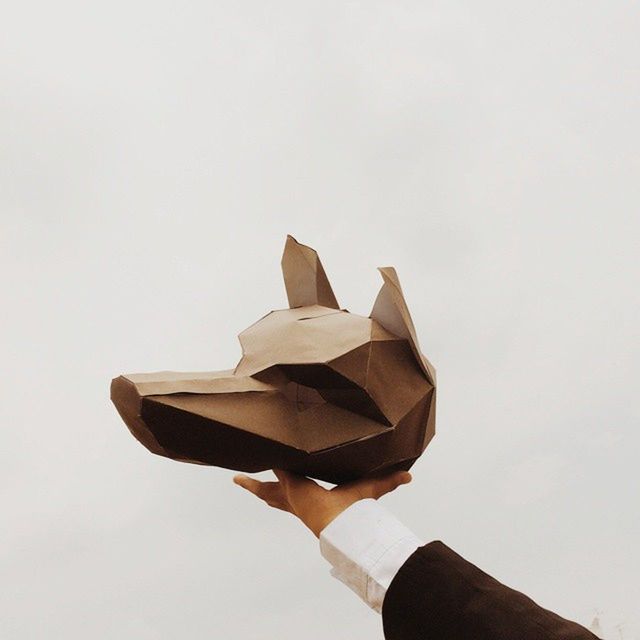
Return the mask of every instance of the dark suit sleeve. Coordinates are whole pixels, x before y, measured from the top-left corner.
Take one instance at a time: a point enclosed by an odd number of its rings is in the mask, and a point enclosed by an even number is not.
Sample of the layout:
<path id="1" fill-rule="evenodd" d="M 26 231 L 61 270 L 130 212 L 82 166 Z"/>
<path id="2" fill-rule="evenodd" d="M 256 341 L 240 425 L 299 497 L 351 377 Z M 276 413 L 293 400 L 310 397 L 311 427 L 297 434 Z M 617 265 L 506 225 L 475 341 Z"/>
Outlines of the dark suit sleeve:
<path id="1" fill-rule="evenodd" d="M 409 558 L 394 577 L 386 593 L 382 610 L 385 640 L 597 640 L 596 636 L 579 625 L 542 608 L 525 595 L 507 587 L 468 562 L 441 542 L 436 541 L 419 548 Z"/>

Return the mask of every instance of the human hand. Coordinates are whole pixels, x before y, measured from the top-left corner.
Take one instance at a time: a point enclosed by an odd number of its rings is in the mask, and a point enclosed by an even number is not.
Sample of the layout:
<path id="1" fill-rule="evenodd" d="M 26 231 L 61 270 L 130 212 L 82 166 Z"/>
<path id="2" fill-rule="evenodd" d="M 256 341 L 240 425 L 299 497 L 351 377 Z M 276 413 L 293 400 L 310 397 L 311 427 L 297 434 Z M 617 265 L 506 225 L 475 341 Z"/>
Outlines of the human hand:
<path id="1" fill-rule="evenodd" d="M 329 490 L 323 488 L 311 479 L 282 470 L 274 469 L 278 482 L 262 482 L 242 474 L 233 477 L 235 483 L 252 493 L 272 507 L 286 511 L 297 517 L 318 537 L 323 529 L 346 508 L 357 501 L 368 498 L 377 499 L 401 485 L 409 483 L 412 479 L 411 474 L 405 471 L 397 471 L 367 478 L 336 486 Z"/>

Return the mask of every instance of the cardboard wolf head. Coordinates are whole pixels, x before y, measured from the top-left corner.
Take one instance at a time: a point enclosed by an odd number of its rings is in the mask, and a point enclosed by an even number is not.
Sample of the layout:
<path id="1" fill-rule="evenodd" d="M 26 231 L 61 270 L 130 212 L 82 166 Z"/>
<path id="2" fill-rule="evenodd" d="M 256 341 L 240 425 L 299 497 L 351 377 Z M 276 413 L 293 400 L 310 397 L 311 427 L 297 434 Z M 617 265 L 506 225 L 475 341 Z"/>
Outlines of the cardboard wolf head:
<path id="1" fill-rule="evenodd" d="M 435 433 L 435 370 L 420 351 L 414 327 L 394 268 L 379 268 L 384 282 L 368 319 L 340 309 L 316 252 L 288 235 L 281 263 L 290 309 L 272 311 L 239 335 L 243 355 L 235 370 L 200 373 L 166 372 L 122 375 L 111 382 L 111 398 L 131 433 L 151 452 L 180 461 L 204 464 L 249 472 L 280 468 L 337 484 L 383 470 L 408 469 L 421 454 Z"/>

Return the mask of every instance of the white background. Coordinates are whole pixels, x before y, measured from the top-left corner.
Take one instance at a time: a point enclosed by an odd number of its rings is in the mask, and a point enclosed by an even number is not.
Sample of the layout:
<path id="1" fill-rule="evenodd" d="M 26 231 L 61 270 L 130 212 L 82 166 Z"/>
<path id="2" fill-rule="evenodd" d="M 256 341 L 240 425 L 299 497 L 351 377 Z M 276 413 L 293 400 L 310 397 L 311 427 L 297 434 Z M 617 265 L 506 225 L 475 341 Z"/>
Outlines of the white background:
<path id="1" fill-rule="evenodd" d="M 606 638 L 640 638 L 638 315 L 640 8 L 627 1 L 272 2 L 222 1 L 4 2 L 0 27 L 1 386 L 0 421 L 0 635 L 4 638 L 351 640 L 382 637 L 380 619 L 329 574 L 312 535 L 285 513 L 271 511 L 231 483 L 232 471 L 180 464 L 151 455 L 131 437 L 109 401 L 109 379 L 121 373 L 164 369 L 207 370 L 234 367 L 240 355 L 236 334 L 271 309 L 287 306 L 278 263 L 287 232 L 318 249 L 341 305 L 367 316 L 381 282 L 375 266 L 393 264 L 398 270 L 423 346 L 439 373 L 438 435 L 414 469 L 414 483 L 382 501 L 424 539 L 440 538 L 479 566 L 559 613 L 589 625 L 598 610 Z"/>

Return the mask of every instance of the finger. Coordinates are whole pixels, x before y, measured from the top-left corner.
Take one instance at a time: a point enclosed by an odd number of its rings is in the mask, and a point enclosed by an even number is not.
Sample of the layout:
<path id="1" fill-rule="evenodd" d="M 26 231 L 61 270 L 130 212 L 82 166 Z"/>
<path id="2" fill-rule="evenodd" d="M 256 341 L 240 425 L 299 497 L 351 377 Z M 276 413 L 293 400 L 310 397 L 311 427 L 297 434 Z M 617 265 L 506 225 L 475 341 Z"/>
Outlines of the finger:
<path id="1" fill-rule="evenodd" d="M 316 482 L 304 476 L 296 474 L 280 469 L 273 469 L 274 473 L 278 479 L 284 490 L 285 496 L 298 495 L 306 495 L 310 492 L 317 491 L 318 489 L 322 489 Z"/>
<path id="2" fill-rule="evenodd" d="M 252 493 L 272 507 L 287 511 L 291 510 L 284 494 L 282 487 L 278 482 L 262 482 L 244 475 L 238 475 L 233 478 L 234 483 Z"/>
<path id="3" fill-rule="evenodd" d="M 264 483 L 249 477 L 245 475 L 240 474 L 233 477 L 233 482 L 238 485 L 257 496 L 260 497 L 261 488 Z"/>
<path id="4" fill-rule="evenodd" d="M 404 471 L 397 471 L 375 478 L 370 478 L 357 481 L 350 486 L 348 490 L 355 490 L 361 498 L 371 498 L 376 499 L 396 489 L 400 486 L 411 482 L 412 478 L 411 473 Z"/>
<path id="5" fill-rule="evenodd" d="M 284 470 L 274 468 L 272 471 L 280 482 L 284 484 L 285 483 L 286 483 L 290 474 L 291 473 Z"/>
<path id="6" fill-rule="evenodd" d="M 396 489 L 400 486 L 411 482 L 412 478 L 411 473 L 404 471 L 398 471 L 391 474 L 373 480 L 370 489 L 374 498 L 378 498 Z"/>
<path id="7" fill-rule="evenodd" d="M 273 471 L 278 479 L 285 487 L 290 488 L 302 487 L 319 486 L 316 482 L 304 476 L 280 469 L 274 469 Z"/>

